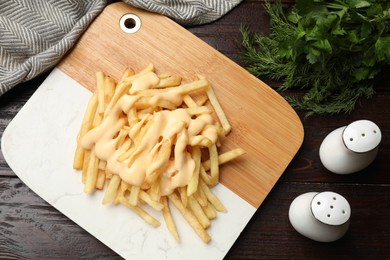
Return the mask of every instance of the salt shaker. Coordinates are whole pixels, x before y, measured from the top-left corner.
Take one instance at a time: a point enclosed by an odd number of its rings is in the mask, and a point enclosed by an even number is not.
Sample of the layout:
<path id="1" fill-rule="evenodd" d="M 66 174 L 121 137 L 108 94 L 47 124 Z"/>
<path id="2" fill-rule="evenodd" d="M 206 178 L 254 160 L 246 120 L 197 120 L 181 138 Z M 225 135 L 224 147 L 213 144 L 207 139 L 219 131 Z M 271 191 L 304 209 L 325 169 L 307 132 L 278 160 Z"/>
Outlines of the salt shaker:
<path id="1" fill-rule="evenodd" d="M 349 174 L 360 171 L 373 162 L 378 152 L 378 147 L 381 140 L 381 131 L 377 125 L 371 121 L 367 120 L 358 120 L 348 125 L 336 129 L 327 135 L 321 144 L 319 151 L 320 159 L 325 168 L 334 173 L 339 174 Z"/>
<path id="2" fill-rule="evenodd" d="M 316 241 L 323 242 L 330 242 L 338 240 L 345 235 L 349 227 L 350 223 L 351 208 L 347 200 L 342 196 L 334 192 L 328 191 L 323 192 L 311 192 L 305 193 L 295 198 L 291 204 L 289 210 L 289 218 L 290 222 L 296 231 L 304 236 Z"/>

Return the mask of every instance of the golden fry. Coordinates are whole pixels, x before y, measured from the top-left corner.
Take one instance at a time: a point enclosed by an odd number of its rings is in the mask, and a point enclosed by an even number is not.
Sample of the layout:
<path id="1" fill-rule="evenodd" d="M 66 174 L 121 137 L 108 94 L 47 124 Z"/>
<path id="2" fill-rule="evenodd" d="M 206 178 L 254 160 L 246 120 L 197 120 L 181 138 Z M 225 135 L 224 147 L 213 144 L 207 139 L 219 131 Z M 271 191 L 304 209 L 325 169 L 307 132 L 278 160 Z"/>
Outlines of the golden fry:
<path id="1" fill-rule="evenodd" d="M 89 150 L 85 150 L 84 155 L 84 159 L 82 169 L 82 183 L 85 184 L 86 180 L 87 172 L 90 159 L 90 155 L 91 151 Z"/>
<path id="2" fill-rule="evenodd" d="M 146 222 L 151 225 L 155 227 L 156 227 L 160 226 L 160 222 L 152 216 L 142 208 L 138 206 L 134 206 L 129 203 L 124 197 L 120 198 L 119 202 L 132 210 Z"/>
<path id="3" fill-rule="evenodd" d="M 105 79 L 106 75 L 102 72 L 97 72 L 96 75 L 96 81 L 98 100 L 98 112 L 99 114 L 103 114 L 105 109 Z"/>
<path id="4" fill-rule="evenodd" d="M 98 103 L 97 93 L 93 94 L 89 102 L 85 113 L 82 122 L 81 128 L 80 128 L 77 140 L 77 146 L 74 158 L 73 168 L 79 170 L 83 169 L 84 154 L 84 150 L 79 143 L 80 138 L 82 137 L 91 129 L 95 115 Z"/>
<path id="5" fill-rule="evenodd" d="M 99 160 L 96 156 L 93 149 L 92 148 L 91 152 L 87 170 L 86 175 L 86 180 L 84 188 L 84 192 L 88 193 L 92 193 L 95 189 L 96 182 L 98 173 L 98 168 Z"/>
<path id="6" fill-rule="evenodd" d="M 130 196 L 128 200 L 128 203 L 133 206 L 136 206 L 138 201 L 138 196 L 140 192 L 140 187 L 134 186 L 132 186 L 130 190 Z"/>
<path id="7" fill-rule="evenodd" d="M 120 179 L 119 175 L 114 175 L 109 182 L 108 186 L 105 192 L 105 194 L 101 203 L 105 205 L 113 202 L 115 198 L 119 187 L 121 182 L 121 177 Z"/>
<path id="8" fill-rule="evenodd" d="M 169 206 L 168 200 L 166 196 L 162 196 L 164 197 L 161 197 L 161 203 L 163 204 L 163 208 L 162 210 L 164 218 L 166 224 L 168 229 L 174 238 L 177 242 L 180 242 L 180 239 L 177 231 L 176 226 L 173 219 Z"/>
<path id="9" fill-rule="evenodd" d="M 187 207 L 188 201 L 187 191 L 187 187 L 185 186 L 183 187 L 179 187 L 178 190 L 180 198 L 184 207 Z"/>
<path id="10" fill-rule="evenodd" d="M 218 157 L 218 153 L 217 149 L 216 144 L 214 144 L 209 147 L 210 160 L 209 158 L 210 164 L 210 179 L 211 185 L 216 185 L 219 181 L 219 168 Z"/>
<path id="11" fill-rule="evenodd" d="M 161 211 L 163 208 L 164 207 L 163 204 L 157 201 L 153 200 L 151 196 L 146 192 L 142 190 L 140 190 L 139 194 L 139 198 L 141 199 L 147 204 L 153 208 L 158 211 Z"/>
<path id="12" fill-rule="evenodd" d="M 162 78 L 159 74 L 160 81 L 156 87 L 157 88 L 164 88 L 177 86 L 181 84 L 181 82 L 182 78 L 178 76 L 173 75 L 169 76 L 162 76 Z"/>
<path id="13" fill-rule="evenodd" d="M 102 190 L 104 187 L 106 179 L 106 176 L 105 171 L 98 168 L 98 172 L 95 188 L 99 190 Z"/>
<path id="14" fill-rule="evenodd" d="M 215 207 L 217 211 L 222 212 L 227 212 L 226 208 L 218 198 L 203 181 L 200 181 L 200 186 L 201 188 L 204 192 L 207 198 L 210 202 Z"/>
<path id="15" fill-rule="evenodd" d="M 202 206 L 202 208 L 205 214 L 208 218 L 209 219 L 211 220 L 216 218 L 217 216 L 217 212 L 214 206 L 212 205 L 214 204 L 209 203 L 205 206 Z"/>
<path id="16" fill-rule="evenodd" d="M 204 229 L 207 229 L 209 226 L 210 228 L 211 223 L 210 221 L 203 211 L 202 208 L 196 199 L 194 199 L 191 195 L 188 199 L 189 205 L 193 213 L 196 217 Z"/>
<path id="17" fill-rule="evenodd" d="M 207 232 L 202 226 L 197 219 L 193 214 L 191 211 L 184 207 L 180 200 L 175 193 L 170 193 L 172 194 L 168 195 L 169 199 L 172 201 L 175 206 L 181 213 L 197 234 L 205 243 L 208 243 L 211 239 L 210 235 Z"/>
<path id="18" fill-rule="evenodd" d="M 187 94 L 183 96 L 183 101 L 187 106 L 189 108 L 197 107 L 198 106 L 196 102 L 194 101 L 190 95 Z"/>
<path id="19" fill-rule="evenodd" d="M 209 99 L 209 100 L 213 107 L 221 123 L 223 128 L 225 131 L 225 135 L 227 135 L 231 130 L 231 125 L 228 120 L 219 102 L 212 86 L 210 85 L 208 89 L 207 90 L 207 95 Z"/>
<path id="20" fill-rule="evenodd" d="M 240 148 L 235 148 L 237 149 L 234 149 L 219 155 L 218 158 L 218 164 L 221 165 L 226 163 L 244 154 L 245 154 L 245 152 L 244 150 Z M 202 162 L 202 165 L 205 171 L 206 171 L 210 170 L 211 164 L 210 160 L 209 160 Z"/>
<path id="21" fill-rule="evenodd" d="M 195 168 L 192 176 L 187 186 L 187 196 L 190 196 L 195 193 L 198 187 L 199 176 L 201 161 L 201 152 L 199 147 L 194 147 L 192 153 L 192 157 L 195 163 Z"/>
<path id="22" fill-rule="evenodd" d="M 209 108 L 205 106 L 198 106 L 196 107 L 190 107 L 186 109 L 189 114 L 192 115 L 198 115 L 202 114 L 209 113 L 211 112 Z"/>

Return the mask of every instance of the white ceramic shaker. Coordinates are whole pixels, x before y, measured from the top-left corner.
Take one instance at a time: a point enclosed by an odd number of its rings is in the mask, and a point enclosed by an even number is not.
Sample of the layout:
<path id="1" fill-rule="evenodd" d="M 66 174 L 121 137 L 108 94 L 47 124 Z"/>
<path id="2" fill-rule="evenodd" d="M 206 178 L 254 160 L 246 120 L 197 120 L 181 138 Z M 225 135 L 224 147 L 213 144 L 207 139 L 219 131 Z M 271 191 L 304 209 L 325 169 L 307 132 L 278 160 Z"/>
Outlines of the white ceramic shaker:
<path id="1" fill-rule="evenodd" d="M 351 211 L 348 201 L 342 196 L 334 192 L 326 191 L 324 192 L 311 192 L 305 193 L 295 198 L 291 204 L 289 210 L 289 220 L 295 230 L 304 236 L 316 241 L 323 242 L 330 242 L 335 241 L 343 237 L 349 228 Z"/>
<path id="2" fill-rule="evenodd" d="M 376 156 L 378 151 L 378 147 L 381 140 L 381 132 L 378 126 L 370 120 L 358 120 L 346 126 L 338 128 L 327 135 L 321 144 L 319 151 L 320 159 L 325 168 L 334 173 L 339 174 L 349 174 L 360 171 L 372 163 Z"/>

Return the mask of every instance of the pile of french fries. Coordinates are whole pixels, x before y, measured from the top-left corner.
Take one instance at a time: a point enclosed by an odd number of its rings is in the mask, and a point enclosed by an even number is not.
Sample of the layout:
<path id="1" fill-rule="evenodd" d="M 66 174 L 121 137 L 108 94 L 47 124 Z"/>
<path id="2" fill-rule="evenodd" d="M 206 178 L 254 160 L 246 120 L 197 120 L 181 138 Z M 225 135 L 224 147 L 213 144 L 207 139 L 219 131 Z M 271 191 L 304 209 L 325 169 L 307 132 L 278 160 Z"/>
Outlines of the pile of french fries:
<path id="1" fill-rule="evenodd" d="M 143 125 L 136 137 L 128 134 L 135 125 L 147 116 L 151 117 L 155 112 L 165 110 L 185 109 L 193 118 L 202 114 L 215 112 L 217 117 L 212 127 L 217 127 L 219 136 L 225 136 L 231 131 L 231 127 L 220 105 L 212 87 L 205 77 L 200 77 L 191 83 L 183 84 L 181 77 L 173 75 L 157 74 L 153 64 L 149 64 L 146 68 L 137 73 L 128 68 L 118 82 L 102 72 L 96 73 L 96 90 L 89 101 L 77 139 L 77 146 L 74 157 L 74 169 L 82 171 L 82 179 L 85 193 L 91 193 L 97 190 L 105 190 L 102 204 L 120 204 L 126 206 L 137 214 L 149 224 L 156 227 L 161 224 L 147 209 L 154 212 L 162 212 L 164 220 L 169 231 L 177 242 L 181 241 L 169 205 L 174 205 L 183 216 L 197 234 L 206 244 L 212 239 L 207 231 L 211 224 L 211 220 L 217 218 L 217 212 L 227 212 L 226 208 L 214 193 L 211 188 L 219 182 L 219 166 L 245 153 L 240 147 L 222 154 L 218 154 L 219 141 L 214 143 L 205 138 L 193 142 L 191 146 L 186 148 L 195 162 L 195 168 L 187 185 L 175 189 L 171 194 L 161 195 L 159 189 L 159 176 L 164 173 L 157 169 L 154 174 L 147 177 L 141 186 L 134 186 L 126 182 L 117 174 L 110 172 L 107 168 L 107 161 L 103 160 L 96 155 L 94 147 L 88 149 L 82 146 L 80 140 L 90 131 L 101 124 L 110 113 L 114 106 L 123 96 L 132 94 L 132 83 L 138 78 L 150 72 L 156 73 L 159 79 L 157 84 L 150 88 L 136 92 L 142 96 L 136 109 L 131 109 L 127 114 L 123 114 L 127 121 L 126 125 L 120 130 L 116 138 L 121 160 L 131 157 L 137 159 L 134 153 L 147 128 L 147 124 Z M 182 98 L 182 103 L 178 106 L 166 100 L 159 100 L 157 104 L 148 102 L 156 94 L 169 91 L 180 91 Z M 156 157 L 175 160 L 172 148 L 176 143 L 172 142 L 167 142 L 166 148 L 161 148 Z M 192 98 L 195 93 L 198 99 Z"/>

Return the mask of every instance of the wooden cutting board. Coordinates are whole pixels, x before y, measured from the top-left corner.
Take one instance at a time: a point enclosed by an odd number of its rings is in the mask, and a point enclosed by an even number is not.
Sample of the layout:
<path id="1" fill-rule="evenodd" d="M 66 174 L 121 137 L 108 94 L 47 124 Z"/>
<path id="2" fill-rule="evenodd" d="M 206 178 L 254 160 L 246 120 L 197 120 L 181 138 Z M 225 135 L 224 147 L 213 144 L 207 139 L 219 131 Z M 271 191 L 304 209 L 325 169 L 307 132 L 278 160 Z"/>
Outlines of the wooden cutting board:
<path id="1" fill-rule="evenodd" d="M 128 66 L 137 71 L 141 70 L 149 63 L 153 63 L 158 71 L 181 75 L 184 79 L 193 80 L 198 74 L 205 75 L 212 84 L 221 103 L 232 125 L 232 131 L 224 146 L 230 148 L 241 147 L 248 153 L 243 159 L 231 164 L 222 175 L 221 182 L 230 189 L 255 207 L 259 207 L 262 202 L 294 156 L 303 141 L 303 130 L 301 122 L 295 112 L 283 98 L 269 87 L 232 61 L 198 38 L 185 29 L 166 17 L 148 12 L 135 9 L 123 3 L 117 3 L 108 7 L 87 30 L 75 47 L 59 65 L 58 68 L 87 88 L 93 91 L 95 87 L 95 73 L 102 70 L 118 80 Z M 140 29 L 134 33 L 124 33 L 120 27 L 120 18 L 126 14 L 136 14 L 142 23 Z"/>
<path id="2" fill-rule="evenodd" d="M 5 158 L 13 170 L 33 191 L 119 254 L 125 258 L 151 258 L 160 257 L 176 259 L 204 258 L 218 259 L 224 256 L 266 197 L 295 155 L 303 141 L 303 127 L 296 113 L 281 96 L 264 83 L 182 27 L 164 16 L 140 10 L 120 2 L 108 6 L 90 26 L 77 43 L 51 74 L 7 128 L 3 135 L 2 148 Z M 131 67 L 137 72 L 150 63 L 154 63 L 157 72 L 180 75 L 187 81 L 192 81 L 200 74 L 206 76 L 213 86 L 220 102 L 232 126 L 232 131 L 223 143 L 224 150 L 240 147 L 246 151 L 245 155 L 221 168 L 221 185 L 217 185 L 214 190 L 228 209 L 228 213 L 218 217 L 213 223 L 210 232 L 213 238 L 209 245 L 202 244 L 185 221 L 179 219 L 177 224 L 182 234 L 182 242 L 179 246 L 171 238 L 165 227 L 158 229 L 149 227 L 128 210 L 121 207 L 102 207 L 100 193 L 89 196 L 83 193 L 79 173 L 73 171 L 72 162 L 76 137 L 87 102 L 95 86 L 95 72 L 102 71 L 118 80 L 127 67 Z M 136 19 L 129 19 L 123 24 L 120 19 L 127 14 L 136 15 Z M 125 25 L 132 30 L 139 27 L 139 31 L 128 33 L 123 31 L 120 25 Z M 173 209 L 175 215 L 181 215 Z"/>

